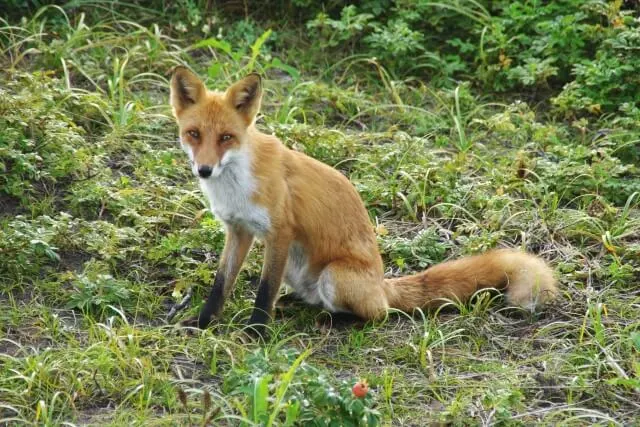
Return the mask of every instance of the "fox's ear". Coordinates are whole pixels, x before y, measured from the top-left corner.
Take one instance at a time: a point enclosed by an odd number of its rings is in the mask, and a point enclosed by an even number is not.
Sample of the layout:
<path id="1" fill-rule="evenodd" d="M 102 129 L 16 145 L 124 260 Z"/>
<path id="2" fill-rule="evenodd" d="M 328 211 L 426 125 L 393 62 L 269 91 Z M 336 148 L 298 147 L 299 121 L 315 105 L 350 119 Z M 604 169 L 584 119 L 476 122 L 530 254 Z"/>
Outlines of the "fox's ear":
<path id="1" fill-rule="evenodd" d="M 179 66 L 174 69 L 170 86 L 170 101 L 173 108 L 174 115 L 178 115 L 186 108 L 198 102 L 206 92 L 206 88 L 200 79 L 192 72 L 183 66 Z"/>
<path id="2" fill-rule="evenodd" d="M 261 77 L 256 73 L 250 74 L 227 89 L 226 97 L 233 106 L 244 118 L 248 126 L 252 123 L 256 115 L 260 109 L 262 90 Z"/>

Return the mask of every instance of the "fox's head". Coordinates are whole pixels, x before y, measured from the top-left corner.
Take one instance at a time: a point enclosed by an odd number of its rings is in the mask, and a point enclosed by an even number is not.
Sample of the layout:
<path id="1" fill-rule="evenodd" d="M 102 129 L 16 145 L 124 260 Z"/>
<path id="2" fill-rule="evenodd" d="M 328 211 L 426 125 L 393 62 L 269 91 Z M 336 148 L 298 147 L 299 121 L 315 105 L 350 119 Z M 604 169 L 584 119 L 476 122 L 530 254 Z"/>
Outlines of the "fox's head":
<path id="1" fill-rule="evenodd" d="M 180 140 L 192 163 L 193 173 L 203 178 L 216 177 L 239 155 L 248 142 L 248 129 L 252 124 L 260 108 L 262 92 L 260 76 L 256 74 L 251 74 L 231 86 L 224 92 L 209 91 L 196 75 L 184 67 L 177 67 L 172 76 L 170 88 L 170 102 L 180 130 Z"/>

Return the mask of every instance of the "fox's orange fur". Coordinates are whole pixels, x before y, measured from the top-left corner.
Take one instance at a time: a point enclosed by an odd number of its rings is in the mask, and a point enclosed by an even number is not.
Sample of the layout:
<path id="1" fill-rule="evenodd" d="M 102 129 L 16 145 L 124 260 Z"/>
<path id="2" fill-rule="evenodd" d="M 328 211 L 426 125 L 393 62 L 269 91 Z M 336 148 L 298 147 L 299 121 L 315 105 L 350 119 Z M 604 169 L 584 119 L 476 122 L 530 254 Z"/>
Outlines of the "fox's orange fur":
<path id="1" fill-rule="evenodd" d="M 479 289 L 491 287 L 505 290 L 509 303 L 530 308 L 553 298 L 557 292 L 552 270 L 540 258 L 515 250 L 498 250 L 437 265 L 419 274 L 401 278 L 385 279 L 374 231 L 366 210 L 356 190 L 343 175 L 334 169 L 301 153 L 288 149 L 275 137 L 261 133 L 253 124 L 259 110 L 262 92 L 260 77 L 251 75 L 233 85 L 224 93 L 208 91 L 197 76 L 181 66 L 174 73 L 171 84 L 171 104 L 180 129 L 181 141 L 192 162 L 194 174 L 201 176 L 200 181 L 203 190 L 210 200 L 214 214 L 226 225 L 225 247 L 210 297 L 200 313 L 198 324 L 203 327 L 222 310 L 224 299 L 230 293 L 241 265 L 255 237 L 262 239 L 266 247 L 263 271 L 251 323 L 265 323 L 272 312 L 283 278 L 301 299 L 335 312 L 351 312 L 365 319 L 380 318 L 390 307 L 409 311 L 440 305 L 444 299 L 464 301 Z"/>

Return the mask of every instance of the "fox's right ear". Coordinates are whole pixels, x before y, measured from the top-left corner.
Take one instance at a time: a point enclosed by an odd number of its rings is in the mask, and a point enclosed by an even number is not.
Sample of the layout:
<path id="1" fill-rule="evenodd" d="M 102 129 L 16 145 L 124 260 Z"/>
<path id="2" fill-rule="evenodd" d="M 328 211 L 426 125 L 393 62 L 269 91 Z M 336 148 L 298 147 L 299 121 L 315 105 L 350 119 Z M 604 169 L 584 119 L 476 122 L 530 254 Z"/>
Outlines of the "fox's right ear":
<path id="1" fill-rule="evenodd" d="M 193 72 L 182 66 L 178 66 L 173 71 L 170 87 L 170 102 L 175 116 L 179 115 L 184 109 L 198 102 L 206 92 L 206 88 L 200 79 Z"/>

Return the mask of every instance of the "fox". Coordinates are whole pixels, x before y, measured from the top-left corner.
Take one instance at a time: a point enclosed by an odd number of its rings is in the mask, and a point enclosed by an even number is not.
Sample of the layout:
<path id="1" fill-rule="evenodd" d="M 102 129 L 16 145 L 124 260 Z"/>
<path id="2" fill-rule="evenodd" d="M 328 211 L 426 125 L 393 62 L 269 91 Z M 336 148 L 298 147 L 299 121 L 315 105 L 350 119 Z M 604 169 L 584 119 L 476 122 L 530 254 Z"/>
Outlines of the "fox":
<path id="1" fill-rule="evenodd" d="M 422 272 L 404 277 L 385 278 L 383 261 L 377 245 L 375 230 L 361 197 L 346 176 L 337 170 L 298 151 L 290 149 L 275 136 L 262 133 L 254 124 L 262 102 L 263 86 L 261 77 L 254 72 L 228 87 L 224 92 L 209 90 L 197 75 L 182 65 L 173 69 L 170 84 L 170 105 L 179 129 L 179 139 L 213 214 L 223 225 L 225 232 L 224 247 L 209 295 L 198 316 L 185 323 L 205 329 L 221 315 L 225 301 L 232 292 L 241 267 L 255 239 L 264 242 L 264 262 L 249 323 L 262 331 L 273 315 L 283 281 L 292 289 L 291 296 L 333 313 L 348 313 L 364 320 L 381 319 L 392 309 L 409 313 L 417 309 L 434 309 L 452 300 L 464 302 L 480 289 L 491 288 L 503 291 L 509 304 L 532 310 L 553 300 L 558 293 L 557 281 L 551 268 L 541 257 L 515 249 L 497 249 L 435 265 Z"/>

